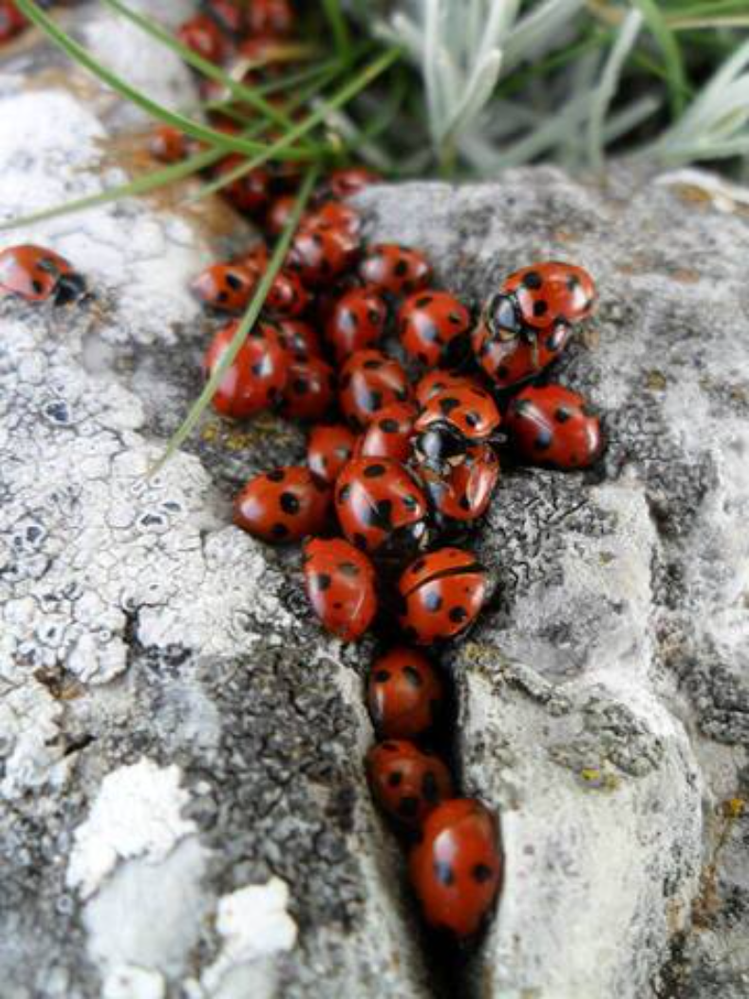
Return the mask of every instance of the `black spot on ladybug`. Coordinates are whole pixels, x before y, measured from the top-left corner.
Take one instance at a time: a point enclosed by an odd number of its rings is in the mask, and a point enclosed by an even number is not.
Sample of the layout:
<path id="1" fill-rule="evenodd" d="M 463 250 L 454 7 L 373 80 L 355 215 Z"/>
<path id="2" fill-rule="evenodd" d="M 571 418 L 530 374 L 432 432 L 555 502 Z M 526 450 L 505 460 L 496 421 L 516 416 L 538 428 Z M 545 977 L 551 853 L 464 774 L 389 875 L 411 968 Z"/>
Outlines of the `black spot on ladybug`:
<path id="1" fill-rule="evenodd" d="M 422 686 L 423 682 L 420 672 L 414 667 L 410 665 L 406 665 L 402 671 L 403 674 L 411 686 L 415 688 L 419 688 Z"/>
<path id="2" fill-rule="evenodd" d="M 395 264 L 393 272 L 396 276 L 400 278 L 405 277 L 408 273 L 408 266 L 407 262 L 403 259 L 399 259 L 397 263 Z"/>
<path id="3" fill-rule="evenodd" d="M 406 401 L 408 398 L 408 389 L 401 389 L 396 392 L 396 398 L 399 401 Z"/>
<path id="4" fill-rule="evenodd" d="M 287 527 L 281 523 L 275 523 L 271 530 L 271 534 L 277 539 L 281 539 L 287 536 L 289 532 Z"/>
<path id="5" fill-rule="evenodd" d="M 299 514 L 300 508 L 300 503 L 298 498 L 292 492 L 282 492 L 279 498 L 280 506 L 284 513 L 291 515 Z"/>
<path id="6" fill-rule="evenodd" d="M 378 524 L 385 529 L 389 529 L 392 525 L 392 501 L 388 499 L 384 499 L 377 502 L 376 507 L 376 512 Z"/>
<path id="7" fill-rule="evenodd" d="M 463 317 L 459 314 L 454 312 L 448 313 L 448 320 L 454 325 L 463 325 Z"/>
<path id="8" fill-rule="evenodd" d="M 266 478 L 270 481 L 276 483 L 282 482 L 285 477 L 285 471 L 282 469 L 276 469 L 266 474 Z"/>
<path id="9" fill-rule="evenodd" d="M 472 870 L 472 876 L 477 883 L 485 883 L 493 877 L 493 869 L 487 865 L 482 863 L 477 863 Z"/>
<path id="10" fill-rule="evenodd" d="M 534 442 L 534 448 L 537 450 L 546 450 L 551 447 L 553 440 L 553 435 L 548 429 L 544 428 L 538 431 L 538 433 Z"/>
<path id="11" fill-rule="evenodd" d="M 418 509 L 419 503 L 418 499 L 413 496 L 407 495 L 402 498 L 402 504 L 405 509 L 412 512 Z"/>
<path id="12" fill-rule="evenodd" d="M 580 279 L 575 275 L 571 275 L 567 277 L 566 284 L 567 288 L 570 292 L 574 292 L 580 285 Z"/>
<path id="13" fill-rule="evenodd" d="M 459 504 L 460 507 L 467 512 L 470 512 L 471 508 L 471 505 L 466 495 L 460 497 Z"/>
<path id="14" fill-rule="evenodd" d="M 216 297 L 217 302 L 222 303 L 222 304 L 227 302 L 229 297 L 228 293 L 224 291 L 219 291 Z"/>
<path id="15" fill-rule="evenodd" d="M 418 814 L 419 806 L 419 802 L 417 798 L 412 796 L 407 796 L 402 798 L 398 805 L 398 814 L 404 818 L 413 818 Z"/>
<path id="16" fill-rule="evenodd" d="M 363 405 L 366 410 L 370 412 L 375 412 L 382 408 L 383 400 L 382 392 L 376 391 L 370 391 L 363 401 Z"/>
<path id="17" fill-rule="evenodd" d="M 536 317 L 541 317 L 547 314 L 548 310 L 548 303 L 544 301 L 536 301 L 533 305 L 533 315 Z"/>
<path id="18" fill-rule="evenodd" d="M 44 286 L 43 283 L 36 279 L 32 279 L 32 285 L 33 289 L 36 294 L 42 294 L 44 290 Z"/>
<path id="19" fill-rule="evenodd" d="M 450 620 L 454 623 L 462 623 L 468 616 L 467 610 L 461 606 L 455 606 L 450 610 L 449 615 Z"/>
<path id="20" fill-rule="evenodd" d="M 389 671 L 385 670 L 377 670 L 374 675 L 374 681 L 377 683 L 385 683 L 389 681 L 391 675 Z"/>
<path id="21" fill-rule="evenodd" d="M 472 428 L 475 428 L 480 425 L 481 420 L 479 415 L 473 411 L 469 411 L 469 412 L 465 414 L 465 421 L 468 426 Z"/>
<path id="22" fill-rule="evenodd" d="M 572 417 L 572 413 L 567 409 L 563 407 L 559 407 L 556 411 L 554 415 L 555 420 L 561 424 L 565 423 Z"/>
<path id="23" fill-rule="evenodd" d="M 397 433 L 399 429 L 399 425 L 397 420 L 390 418 L 382 419 L 379 424 L 380 429 L 385 433 Z"/>
<path id="24" fill-rule="evenodd" d="M 437 593 L 432 591 L 424 595 L 424 605 L 429 612 L 438 612 L 443 607 L 443 598 Z"/>
<path id="25" fill-rule="evenodd" d="M 460 407 L 460 400 L 454 397 L 448 397 L 443 399 L 439 400 L 439 407 L 442 413 L 447 416 L 454 410 Z"/>
<path id="26" fill-rule="evenodd" d="M 439 797 L 439 789 L 436 777 L 433 772 L 429 771 L 422 777 L 421 788 L 422 796 L 428 803 L 434 803 L 438 801 Z"/>
<path id="27" fill-rule="evenodd" d="M 504 380 L 509 376 L 509 369 L 504 365 L 499 365 L 496 371 L 497 377 Z"/>
<path id="28" fill-rule="evenodd" d="M 315 583 L 318 590 L 324 592 L 330 588 L 332 581 L 330 575 L 323 573 L 319 573 L 315 578 Z"/>
<path id="29" fill-rule="evenodd" d="M 402 773 L 398 771 L 394 771 L 388 775 L 388 785 L 392 787 L 398 787 L 402 782 L 403 777 Z"/>
<path id="30" fill-rule="evenodd" d="M 383 363 L 380 359 L 375 358 L 366 360 L 362 367 L 366 370 L 376 370 L 380 368 Z"/>
<path id="31" fill-rule="evenodd" d="M 355 564 L 351 562 L 343 562 L 338 565 L 338 571 L 343 575 L 350 578 L 356 578 L 359 574 L 359 567 Z"/>
<path id="32" fill-rule="evenodd" d="M 535 271 L 529 271 L 524 277 L 522 282 L 525 288 L 532 290 L 537 290 L 542 286 L 543 280 L 540 274 Z"/>
<path id="33" fill-rule="evenodd" d="M 434 870 L 435 876 L 438 882 L 446 886 L 451 886 L 454 882 L 454 874 L 451 865 L 445 861 L 436 861 L 434 864 Z"/>
<path id="34" fill-rule="evenodd" d="M 244 282 L 235 274 L 229 271 L 226 275 L 226 282 L 230 289 L 237 291 L 243 288 Z"/>
<path id="35" fill-rule="evenodd" d="M 291 389 L 297 395 L 305 395 L 309 389 L 309 384 L 307 380 L 302 378 L 297 378 L 292 381 Z"/>
<path id="36" fill-rule="evenodd" d="M 433 301 L 433 297 L 429 295 L 418 298 L 414 305 L 418 308 L 423 308 L 429 305 Z"/>
<path id="37" fill-rule="evenodd" d="M 386 474 L 386 467 L 383 465 L 378 463 L 369 465 L 365 468 L 363 473 L 365 478 L 378 478 Z"/>

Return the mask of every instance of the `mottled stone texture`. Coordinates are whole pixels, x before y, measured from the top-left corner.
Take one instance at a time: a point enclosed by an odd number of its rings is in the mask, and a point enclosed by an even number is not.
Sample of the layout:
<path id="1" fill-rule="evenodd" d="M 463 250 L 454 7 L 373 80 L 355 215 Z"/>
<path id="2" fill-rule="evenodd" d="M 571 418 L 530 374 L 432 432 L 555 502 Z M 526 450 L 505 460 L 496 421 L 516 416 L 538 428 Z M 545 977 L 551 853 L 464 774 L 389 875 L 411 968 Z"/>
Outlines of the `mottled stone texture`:
<path id="1" fill-rule="evenodd" d="M 442 282 L 478 302 L 503 273 L 537 256 L 572 258 L 593 270 L 601 286 L 600 314 L 560 367 L 560 379 L 589 393 L 604 411 L 611 443 L 602 469 L 572 476 L 507 468 L 487 525 L 474 542 L 499 584 L 493 610 L 450 659 L 459 697 L 457 752 L 465 788 L 501 810 L 508 871 L 500 917 L 464 970 L 462 984 L 441 990 L 413 920 L 394 843 L 369 804 L 360 762 L 372 734 L 362 704 L 361 675 L 369 655 L 322 639 L 300 594 L 297 552 L 271 552 L 229 526 L 230 495 L 252 471 L 303 454 L 302 434 L 270 416 L 235 428 L 209 417 L 199 438 L 153 479 L 143 477 L 199 386 L 198 362 L 209 328 L 184 290 L 188 279 L 230 235 L 222 210 L 180 205 L 182 194 L 99 209 L 5 237 L 46 242 L 72 258 L 96 288 L 97 306 L 59 311 L 0 304 L 0 991 L 4 998 L 134 999 L 472 995 L 500 999 L 735 999 L 749 995 L 749 791 L 748 584 L 749 306 L 746 278 L 749 196 L 700 173 L 646 180 L 618 166 L 603 185 L 581 184 L 547 168 L 513 172 L 494 185 L 456 189 L 437 184 L 374 189 L 360 198 L 370 238 L 417 244 L 430 253 Z M 135 162 L 127 144 L 107 140 L 108 129 L 134 118 L 75 71 L 58 72 L 33 48 L 11 57 L 0 76 L 0 216 L 4 218 L 122 181 Z M 194 100 L 189 75 L 140 41 L 136 59 L 102 14 L 85 29 L 100 52 L 162 88 L 162 100 Z"/>

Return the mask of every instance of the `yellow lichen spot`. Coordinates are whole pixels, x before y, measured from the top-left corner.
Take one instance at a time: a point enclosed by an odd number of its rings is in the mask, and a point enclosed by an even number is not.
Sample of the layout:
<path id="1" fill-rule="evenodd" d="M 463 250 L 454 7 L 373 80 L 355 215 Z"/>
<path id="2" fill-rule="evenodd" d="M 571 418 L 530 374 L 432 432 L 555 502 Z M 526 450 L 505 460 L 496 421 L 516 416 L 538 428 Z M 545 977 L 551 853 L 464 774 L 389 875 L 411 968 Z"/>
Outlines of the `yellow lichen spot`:
<path id="1" fill-rule="evenodd" d="M 672 185 L 671 189 L 683 202 L 695 205 L 703 205 L 710 204 L 713 200 L 712 195 L 709 191 L 695 184 L 679 183 Z"/>
<path id="2" fill-rule="evenodd" d="M 616 558 L 615 554 L 609 551 L 602 551 L 599 556 L 599 560 L 602 565 L 606 566 L 612 563 Z"/>
<path id="3" fill-rule="evenodd" d="M 700 276 L 696 270 L 688 268 L 676 268 L 671 274 L 671 278 L 675 281 L 684 284 L 695 284 L 699 282 Z"/>
<path id="4" fill-rule="evenodd" d="M 724 816 L 730 819 L 737 819 L 743 816 L 747 806 L 746 800 L 739 797 L 735 797 L 723 802 L 722 809 Z"/>
<path id="5" fill-rule="evenodd" d="M 645 385 L 648 390 L 653 391 L 664 391 L 667 386 L 667 380 L 665 375 L 660 371 L 656 369 L 650 369 L 645 376 Z"/>

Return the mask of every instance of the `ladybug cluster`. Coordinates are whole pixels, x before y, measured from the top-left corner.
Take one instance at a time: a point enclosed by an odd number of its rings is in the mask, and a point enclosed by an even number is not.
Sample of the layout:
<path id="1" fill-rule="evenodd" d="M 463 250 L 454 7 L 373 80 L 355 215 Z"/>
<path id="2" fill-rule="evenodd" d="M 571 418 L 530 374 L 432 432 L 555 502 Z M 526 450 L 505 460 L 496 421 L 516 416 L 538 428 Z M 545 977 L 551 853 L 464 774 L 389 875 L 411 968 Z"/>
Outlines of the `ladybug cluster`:
<path id="1" fill-rule="evenodd" d="M 434 285 L 432 266 L 420 250 L 393 243 L 366 244 L 362 219 L 345 199 L 380 178 L 367 168 L 334 169 L 316 189 L 267 296 L 263 311 L 222 376 L 212 404 L 221 416 L 240 421 L 270 408 L 307 428 L 307 463 L 271 469 L 250 479 L 235 499 L 234 523 L 267 544 L 303 544 L 302 571 L 310 606 L 325 630 L 347 643 L 374 631 L 380 644 L 367 678 L 367 703 L 377 739 L 366 758 L 371 794 L 409 851 L 410 880 L 428 925 L 461 942 L 474 938 L 489 917 L 501 884 L 503 866 L 497 817 L 481 801 L 461 797 L 443 749 L 450 745 L 450 684 L 436 657 L 473 626 L 493 593 L 490 575 L 465 542 L 485 515 L 500 483 L 500 464 L 524 463 L 563 470 L 585 469 L 597 460 L 605 446 L 599 419 L 580 394 L 549 380 L 549 370 L 594 308 L 596 293 L 590 274 L 570 262 L 540 262 L 511 273 L 477 313 L 457 295 Z M 273 242 L 287 226 L 300 177 L 293 168 L 259 168 L 238 176 L 221 189 L 225 199 L 260 228 L 265 238 L 232 259 L 213 262 L 192 280 L 191 292 L 219 323 L 203 359 L 209 377 L 231 346 L 238 324 L 268 268 Z M 287 0 L 206 0 L 200 13 L 180 27 L 179 38 L 202 57 L 220 63 L 239 52 L 265 66 L 253 73 L 273 73 L 270 51 L 294 30 L 294 16 Z M 25 245 L 0 252 L 0 294 L 65 305 L 87 296 L 86 282 L 64 258 L 44 248 Z M 151 151 L 162 160 L 177 161 L 191 152 L 185 136 L 161 127 L 152 135 Z M 234 171 L 244 160 L 231 155 L 214 167 L 220 177 Z M 215 119 L 216 127 L 234 127 L 230 121 Z"/>

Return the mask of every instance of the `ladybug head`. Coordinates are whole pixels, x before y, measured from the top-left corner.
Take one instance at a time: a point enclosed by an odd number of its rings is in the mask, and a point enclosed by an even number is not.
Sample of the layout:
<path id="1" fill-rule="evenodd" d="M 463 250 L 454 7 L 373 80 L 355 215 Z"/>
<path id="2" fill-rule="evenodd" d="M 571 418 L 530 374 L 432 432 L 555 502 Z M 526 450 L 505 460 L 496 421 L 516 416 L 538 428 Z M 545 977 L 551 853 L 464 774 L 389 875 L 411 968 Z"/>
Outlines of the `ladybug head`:
<path id="1" fill-rule="evenodd" d="M 483 320 L 492 337 L 502 340 L 511 340 L 519 336 L 522 330 L 522 324 L 514 296 L 502 293 L 498 293 L 489 298 L 483 309 Z"/>
<path id="2" fill-rule="evenodd" d="M 87 290 L 86 282 L 82 275 L 72 271 L 61 275 L 60 276 L 55 287 L 54 296 L 54 304 L 57 306 L 64 306 L 80 299 L 86 294 Z"/>
<path id="3" fill-rule="evenodd" d="M 417 462 L 427 468 L 439 474 L 446 474 L 452 468 L 464 461 L 468 444 L 465 438 L 455 426 L 446 421 L 439 421 L 432 424 L 415 438 L 413 446 Z"/>

